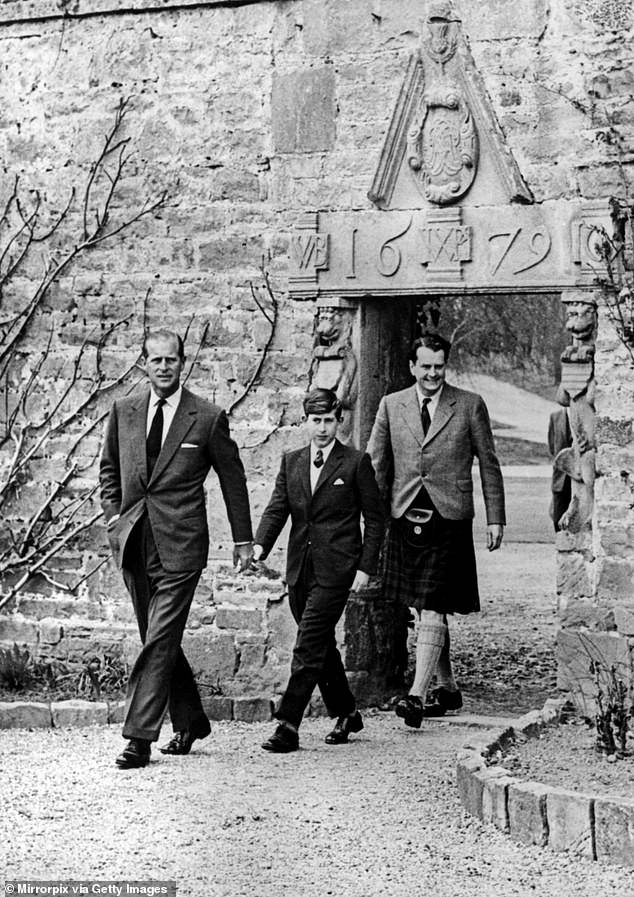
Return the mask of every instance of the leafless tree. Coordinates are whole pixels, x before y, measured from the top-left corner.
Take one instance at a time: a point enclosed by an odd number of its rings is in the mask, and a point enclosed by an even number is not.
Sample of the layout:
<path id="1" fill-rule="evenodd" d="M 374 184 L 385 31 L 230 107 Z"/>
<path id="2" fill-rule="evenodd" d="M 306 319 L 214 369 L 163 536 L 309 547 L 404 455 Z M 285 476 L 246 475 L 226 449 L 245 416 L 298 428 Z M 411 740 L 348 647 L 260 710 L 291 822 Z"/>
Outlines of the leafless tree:
<path id="1" fill-rule="evenodd" d="M 99 400 L 117 388 L 132 389 L 139 380 L 132 375 L 138 359 L 109 379 L 103 366 L 104 352 L 116 330 L 129 326 L 131 315 L 110 323 L 104 319 L 84 335 L 74 355 L 55 350 L 55 326 L 51 324 L 41 352 L 33 357 L 31 333 L 43 329 L 45 305 L 61 279 L 82 256 L 159 210 L 166 200 L 166 192 L 147 200 L 133 212 L 116 214 L 120 189 L 132 156 L 129 136 L 123 136 L 124 122 L 130 110 L 130 101 L 122 99 L 82 189 L 73 188 L 61 212 L 51 213 L 38 190 L 27 195 L 17 176 L 0 213 L 0 480 L 0 517 L 3 523 L 0 539 L 0 609 L 37 575 L 57 589 L 73 590 L 96 570 L 96 566 L 72 583 L 55 575 L 52 562 L 94 524 L 102 513 L 94 507 L 95 485 L 81 478 L 94 459 L 85 448 L 106 415 Z"/>

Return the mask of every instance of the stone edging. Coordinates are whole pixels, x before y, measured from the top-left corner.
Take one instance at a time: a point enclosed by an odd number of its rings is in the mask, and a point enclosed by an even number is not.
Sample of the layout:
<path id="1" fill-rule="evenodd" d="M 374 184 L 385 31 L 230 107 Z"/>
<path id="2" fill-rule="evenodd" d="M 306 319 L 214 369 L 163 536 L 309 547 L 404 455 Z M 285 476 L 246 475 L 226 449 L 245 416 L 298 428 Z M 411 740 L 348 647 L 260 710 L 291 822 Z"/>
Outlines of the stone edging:
<path id="1" fill-rule="evenodd" d="M 0 730 L 19 728 L 31 729 L 52 727 L 57 728 L 65 728 L 75 726 L 99 725 L 122 722 L 124 701 L 109 701 L 97 702 L 79 699 L 57 701 L 45 702 L 19 701 L 11 702 L 0 702 Z"/>
<path id="2" fill-rule="evenodd" d="M 0 702 L 0 730 L 19 728 L 29 729 L 38 728 L 67 728 L 77 726 L 119 724 L 123 722 L 124 708 L 124 701 L 106 701 L 98 702 L 80 699 L 45 702 L 17 701 L 13 702 Z M 234 698 L 214 696 L 203 698 L 203 706 L 210 720 L 231 720 L 243 722 L 254 722 L 269 721 L 272 717 L 272 699 L 258 696 Z"/>
<path id="3" fill-rule="evenodd" d="M 547 785 L 534 781 L 523 781 L 491 762 L 499 760 L 505 749 L 517 736 L 536 737 L 547 726 L 559 723 L 564 699 L 554 699 L 546 702 L 542 711 L 532 711 L 521 717 L 511 727 L 487 732 L 486 742 L 472 742 L 463 748 L 457 760 L 457 786 L 462 806 L 474 816 L 493 825 L 519 843 L 549 848 L 555 851 L 564 851 L 583 858 L 603 861 L 634 868 L 634 801 L 623 798 L 609 798 L 593 793 L 582 793 Z"/>

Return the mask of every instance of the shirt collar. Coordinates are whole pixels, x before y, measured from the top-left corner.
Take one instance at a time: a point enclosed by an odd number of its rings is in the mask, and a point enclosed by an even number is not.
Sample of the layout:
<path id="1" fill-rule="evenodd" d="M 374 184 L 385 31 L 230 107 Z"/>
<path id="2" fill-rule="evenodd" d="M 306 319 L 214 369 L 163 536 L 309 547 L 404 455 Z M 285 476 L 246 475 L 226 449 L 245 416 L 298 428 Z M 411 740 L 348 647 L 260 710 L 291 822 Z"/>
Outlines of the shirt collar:
<path id="1" fill-rule="evenodd" d="M 182 386 L 179 386 L 177 390 L 165 399 L 165 403 L 174 410 L 177 408 L 181 398 L 182 392 Z M 150 387 L 150 406 L 155 407 L 160 398 L 153 389 L 154 388 Z"/>
<path id="2" fill-rule="evenodd" d="M 321 449 L 324 462 L 326 461 L 333 448 L 335 444 L 335 438 L 325 448 Z M 310 447 L 311 461 L 313 461 L 316 455 L 318 449 L 311 440 Z"/>
<path id="3" fill-rule="evenodd" d="M 430 399 L 428 407 L 432 406 L 435 408 L 437 405 L 441 395 L 444 388 L 444 382 L 441 386 L 433 396 L 427 396 L 423 394 L 416 382 L 415 386 L 417 394 L 419 405 L 422 409 L 423 399 L 425 398 Z"/>

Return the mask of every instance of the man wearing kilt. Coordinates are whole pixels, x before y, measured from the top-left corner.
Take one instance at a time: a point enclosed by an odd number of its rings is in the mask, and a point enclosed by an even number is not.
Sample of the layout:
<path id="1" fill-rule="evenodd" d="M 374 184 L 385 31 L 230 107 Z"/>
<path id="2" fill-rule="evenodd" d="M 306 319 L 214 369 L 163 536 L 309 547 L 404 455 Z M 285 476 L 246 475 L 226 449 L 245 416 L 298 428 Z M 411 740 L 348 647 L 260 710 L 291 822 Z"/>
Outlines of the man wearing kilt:
<path id="1" fill-rule="evenodd" d="M 468 614 L 480 610 L 472 526 L 474 514 L 472 469 L 474 458 L 478 458 L 487 519 L 487 546 L 490 551 L 500 548 L 505 521 L 504 488 L 487 409 L 481 396 L 452 386 L 444 381 L 451 343 L 436 334 L 425 334 L 413 343 L 410 353 L 410 370 L 416 381 L 413 386 L 382 398 L 368 445 L 379 487 L 391 508 L 391 521 L 385 560 L 384 597 L 399 600 L 419 613 L 415 677 L 409 694 L 396 704 L 396 712 L 408 726 L 419 728 L 424 716 L 439 716 L 462 707 L 462 697 L 453 676 L 447 615 L 455 613 Z M 426 701 L 428 687 L 435 672 L 438 684 Z"/>

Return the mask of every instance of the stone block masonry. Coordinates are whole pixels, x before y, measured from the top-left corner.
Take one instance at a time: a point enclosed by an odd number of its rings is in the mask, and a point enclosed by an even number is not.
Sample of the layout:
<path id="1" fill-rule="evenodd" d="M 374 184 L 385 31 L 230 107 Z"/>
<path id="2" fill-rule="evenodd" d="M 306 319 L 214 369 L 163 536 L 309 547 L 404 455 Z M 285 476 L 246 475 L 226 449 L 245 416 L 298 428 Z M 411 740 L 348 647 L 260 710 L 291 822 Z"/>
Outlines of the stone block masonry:
<path id="1" fill-rule="evenodd" d="M 187 385 L 226 408 L 247 470 L 256 522 L 271 490 L 282 452 L 302 444 L 300 399 L 310 382 L 316 303 L 288 298 L 293 226 L 304 213 L 373 210 L 368 195 L 410 54 L 418 48 L 429 5 L 415 0 L 386 0 L 376 7 L 364 0 L 306 0 L 246 3 L 236 0 L 77 0 L 69 5 L 47 0 L 0 3 L 3 72 L 0 199 L 6 195 L 17 173 L 25 190 L 38 190 L 47 209 L 63 209 L 73 186 L 80 192 L 121 96 L 132 98 L 125 130 L 133 160 L 112 215 L 136 209 L 167 188 L 169 198 L 158 214 L 92 251 L 62 276 L 29 328 L 24 358 L 38 357 L 52 332 L 51 357 L 65 372 L 86 335 L 130 315 L 101 354 L 108 383 L 136 360 L 143 326 L 166 325 L 188 333 L 187 350 L 192 360 L 204 331 L 207 335 Z M 619 171 L 630 177 L 630 162 L 616 158 L 597 123 L 615 113 L 625 145 L 634 137 L 628 45 L 630 18 L 613 21 L 615 4 L 550 4 L 529 0 L 518 17 L 515 0 L 455 3 L 481 82 L 510 153 L 538 204 L 601 199 L 613 193 Z M 200 585 L 184 642 L 210 699 L 274 698 L 285 683 L 295 630 L 278 581 L 254 578 L 249 585 L 222 572 L 230 560 L 230 535 L 219 490 L 212 476 L 209 483 L 210 565 Z M 615 620 L 620 637 L 633 601 L 634 527 L 631 520 L 632 404 L 629 369 L 604 320 L 597 344 L 599 437 L 598 520 L 591 539 L 568 544 L 559 584 L 570 630 L 591 621 L 590 629 L 604 635 Z M 119 574 L 108 561 L 72 595 L 40 576 L 0 612 L 0 643 L 29 644 L 59 657 L 114 643 L 130 656 L 137 645 L 135 624 Z M 365 606 L 351 602 L 341 642 L 357 686 L 375 699 L 388 672 L 394 642 L 390 613 L 373 597 Z M 35 457 L 12 512 L 11 531 L 21 532 L 78 433 L 78 423 Z M 71 584 L 108 556 L 104 529 L 98 525 L 62 558 L 54 582 Z M 22 309 L 42 267 L 35 263 L 3 292 L 3 315 Z M 268 310 L 261 268 L 263 260 L 279 303 L 277 326 L 263 361 L 271 326 L 253 299 L 251 284 Z M 76 454 L 86 489 L 95 483 L 100 433 L 98 426 Z M 62 386 L 51 375 L 33 401 L 41 409 Z M 60 239 L 75 240 L 82 222 L 75 208 Z M 107 395 L 85 413 L 96 421 L 114 395 Z M 584 113 L 590 97 L 606 105 L 604 117 Z M 284 562 L 279 551 L 272 562 L 279 573 Z"/>

